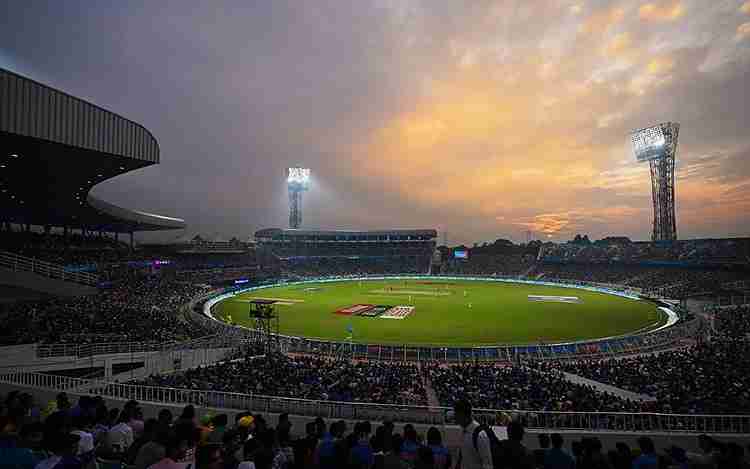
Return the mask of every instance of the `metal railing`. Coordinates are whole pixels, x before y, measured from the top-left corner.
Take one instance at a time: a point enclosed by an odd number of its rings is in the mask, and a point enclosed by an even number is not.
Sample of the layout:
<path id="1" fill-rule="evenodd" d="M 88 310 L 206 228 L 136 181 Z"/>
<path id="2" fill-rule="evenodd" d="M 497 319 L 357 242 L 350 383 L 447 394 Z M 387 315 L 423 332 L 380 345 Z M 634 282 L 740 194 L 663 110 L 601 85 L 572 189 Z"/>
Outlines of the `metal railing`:
<path id="1" fill-rule="evenodd" d="M 47 344 L 38 344 L 36 348 L 37 358 L 64 357 L 84 358 L 99 355 L 123 353 L 170 352 L 182 350 L 209 349 L 240 346 L 248 340 L 245 336 L 219 334 L 215 334 L 187 341 L 153 342 L 125 342 L 82 344 L 69 343 Z"/>
<path id="2" fill-rule="evenodd" d="M 180 406 L 191 404 L 196 406 L 270 413 L 281 413 L 337 419 L 366 420 L 389 420 L 434 425 L 452 424 L 447 407 L 438 407 L 311 400 L 214 391 L 181 389 L 125 384 L 20 371 L 0 372 L 0 383 L 43 390 L 60 392 L 64 391 L 74 394 L 93 394 L 108 398 Z M 731 433 L 750 434 L 750 415 L 701 415 L 646 413 L 529 411 L 488 409 L 475 409 L 474 414 L 477 421 L 492 424 L 499 413 L 503 412 L 522 419 L 527 427 L 561 430 L 628 431 L 641 432 Z M 89 392 L 76 392 L 84 388 Z"/>
<path id="3" fill-rule="evenodd" d="M 32 272 L 52 279 L 56 279 L 92 286 L 98 285 L 98 276 L 94 274 L 83 272 L 69 271 L 60 265 L 3 251 L 0 251 L 0 266 L 19 272 Z"/>

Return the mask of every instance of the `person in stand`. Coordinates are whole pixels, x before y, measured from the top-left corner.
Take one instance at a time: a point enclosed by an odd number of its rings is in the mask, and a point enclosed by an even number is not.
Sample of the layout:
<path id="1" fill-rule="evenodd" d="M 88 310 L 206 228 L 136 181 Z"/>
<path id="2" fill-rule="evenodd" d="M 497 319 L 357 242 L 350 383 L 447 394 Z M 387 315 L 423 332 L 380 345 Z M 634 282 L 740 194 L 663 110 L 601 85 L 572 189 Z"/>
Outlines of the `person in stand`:
<path id="1" fill-rule="evenodd" d="M 526 448 L 522 443 L 524 435 L 524 428 L 521 422 L 517 421 L 513 421 L 508 424 L 508 439 L 500 442 L 500 457 L 506 467 L 517 469 L 532 469 L 534 466 L 534 456 Z"/>
<path id="2" fill-rule="evenodd" d="M 429 427 L 427 434 L 427 445 L 431 450 L 433 454 L 434 467 L 437 469 L 449 469 L 452 465 L 452 460 L 451 455 L 447 448 L 444 447 L 442 443 L 442 436 L 439 430 L 435 427 Z"/>
<path id="3" fill-rule="evenodd" d="M 147 467 L 150 469 L 184 469 L 186 466 L 178 461 L 182 460 L 185 457 L 188 446 L 188 441 L 177 433 L 173 432 L 168 436 L 165 446 L 165 455 L 158 462 Z"/>
<path id="4" fill-rule="evenodd" d="M 78 450 L 79 436 L 71 433 L 65 434 L 57 434 L 49 439 L 48 449 L 52 452 L 52 456 L 38 463 L 34 469 L 83 469 L 83 464 L 75 455 Z"/>
<path id="5" fill-rule="evenodd" d="M 541 433 L 537 436 L 539 444 L 539 448 L 534 450 L 533 451 L 536 466 L 541 468 L 544 464 L 545 456 L 549 449 L 550 445 L 550 436 L 545 433 Z"/>
<path id="6" fill-rule="evenodd" d="M 655 448 L 652 440 L 648 437 L 640 437 L 637 441 L 642 454 L 634 459 L 632 467 L 634 469 L 658 469 L 659 466 L 657 457 L 655 453 Z"/>
<path id="7" fill-rule="evenodd" d="M 552 447 L 545 453 L 543 469 L 575 469 L 575 460 L 564 450 L 562 448 L 564 440 L 562 436 L 558 433 L 555 433 L 551 435 L 550 439 Z"/>
<path id="8" fill-rule="evenodd" d="M 222 445 L 214 443 L 209 443 L 201 447 L 200 447 L 196 455 L 196 469 L 224 469 L 224 461 L 222 453 Z"/>
<path id="9" fill-rule="evenodd" d="M 459 449 L 458 464 L 461 469 L 492 469 L 493 465 L 490 443 L 490 438 L 485 431 L 480 431 L 475 437 L 474 432 L 480 426 L 472 416 L 472 407 L 468 400 L 460 399 L 454 403 L 455 422 L 461 427 L 461 441 Z"/>
<path id="10" fill-rule="evenodd" d="M 404 438 L 401 447 L 400 458 L 408 464 L 413 466 L 417 460 L 419 445 L 417 441 L 417 434 L 413 425 L 407 424 L 404 428 Z"/>

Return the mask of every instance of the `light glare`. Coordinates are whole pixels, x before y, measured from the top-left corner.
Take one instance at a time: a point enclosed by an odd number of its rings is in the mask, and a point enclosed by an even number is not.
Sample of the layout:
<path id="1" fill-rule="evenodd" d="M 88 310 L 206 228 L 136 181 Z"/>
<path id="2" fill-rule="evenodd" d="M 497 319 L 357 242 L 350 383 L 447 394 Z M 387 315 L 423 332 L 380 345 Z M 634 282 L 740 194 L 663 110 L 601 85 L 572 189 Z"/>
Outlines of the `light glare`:
<path id="1" fill-rule="evenodd" d="M 310 176 L 310 168 L 303 168 L 295 167 L 293 168 L 288 168 L 288 177 L 287 181 L 290 183 L 306 184 L 309 180 Z"/>

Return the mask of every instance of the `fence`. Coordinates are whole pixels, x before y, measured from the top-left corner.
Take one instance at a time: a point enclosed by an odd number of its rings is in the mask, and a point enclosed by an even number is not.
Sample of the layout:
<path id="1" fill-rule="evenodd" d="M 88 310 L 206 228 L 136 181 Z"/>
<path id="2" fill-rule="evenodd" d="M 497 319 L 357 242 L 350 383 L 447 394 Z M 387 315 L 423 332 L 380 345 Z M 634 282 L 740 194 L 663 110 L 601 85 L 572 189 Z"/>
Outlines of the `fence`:
<path id="1" fill-rule="evenodd" d="M 447 407 L 436 407 L 321 401 L 247 394 L 169 388 L 123 384 L 21 371 L 0 372 L 0 383 L 43 390 L 81 394 L 78 390 L 86 389 L 89 393 L 107 398 L 183 406 L 190 404 L 197 406 L 270 413 L 284 413 L 333 419 L 370 420 L 378 421 L 389 420 L 434 425 L 452 424 Z M 559 430 L 633 431 L 639 432 L 652 431 L 702 433 L 750 433 L 750 415 L 697 415 L 642 413 L 582 412 L 525 411 L 512 410 L 475 409 L 474 414 L 477 420 L 484 423 L 493 424 L 497 413 L 504 412 L 522 419 L 528 428 L 539 428 Z"/>
<path id="2" fill-rule="evenodd" d="M 63 266 L 35 259 L 4 251 L 0 251 L 0 266 L 16 271 L 32 272 L 52 279 L 57 279 L 92 286 L 98 285 L 98 276 L 90 273 L 84 272 L 67 271 Z"/>
<path id="3" fill-rule="evenodd" d="M 160 352 L 171 352 L 183 350 L 210 349 L 232 347 L 241 345 L 250 339 L 244 334 L 235 330 L 235 334 L 216 334 L 181 342 L 130 342 L 83 344 L 66 343 L 54 344 L 37 344 L 36 351 L 38 358 L 61 357 L 69 357 L 84 358 L 99 355 L 122 353 Z"/>

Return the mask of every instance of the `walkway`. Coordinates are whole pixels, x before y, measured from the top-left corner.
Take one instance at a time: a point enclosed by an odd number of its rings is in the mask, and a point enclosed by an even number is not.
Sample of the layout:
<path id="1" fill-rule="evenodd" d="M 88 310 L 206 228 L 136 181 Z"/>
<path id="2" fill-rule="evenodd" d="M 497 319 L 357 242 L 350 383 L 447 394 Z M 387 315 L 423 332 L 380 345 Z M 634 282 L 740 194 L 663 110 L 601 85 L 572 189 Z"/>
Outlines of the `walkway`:
<path id="1" fill-rule="evenodd" d="M 592 387 L 601 392 L 612 394 L 623 399 L 638 401 L 652 402 L 657 399 L 648 395 L 637 393 L 620 388 L 576 375 L 571 373 L 563 372 L 564 375 L 567 381 L 573 383 Z"/>

